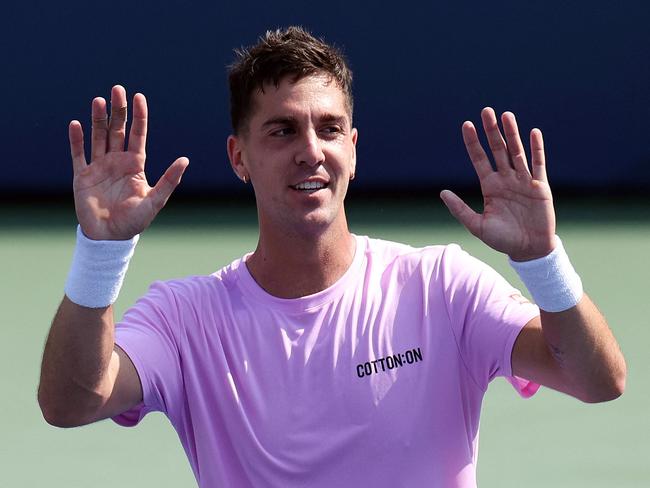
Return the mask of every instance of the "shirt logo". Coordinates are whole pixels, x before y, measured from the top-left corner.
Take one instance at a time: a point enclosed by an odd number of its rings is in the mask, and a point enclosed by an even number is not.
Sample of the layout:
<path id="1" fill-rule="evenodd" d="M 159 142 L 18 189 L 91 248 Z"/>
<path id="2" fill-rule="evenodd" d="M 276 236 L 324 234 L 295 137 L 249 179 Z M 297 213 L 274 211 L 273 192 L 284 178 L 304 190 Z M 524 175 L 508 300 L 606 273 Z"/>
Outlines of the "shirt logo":
<path id="1" fill-rule="evenodd" d="M 530 303 L 530 301 L 519 293 L 513 293 L 508 297 L 520 304 L 523 304 Z"/>
<path id="2" fill-rule="evenodd" d="M 360 378 L 383 372 L 404 366 L 416 363 L 423 360 L 422 352 L 420 348 L 415 348 L 402 353 L 395 354 L 362 363 L 356 365 L 356 375 Z"/>

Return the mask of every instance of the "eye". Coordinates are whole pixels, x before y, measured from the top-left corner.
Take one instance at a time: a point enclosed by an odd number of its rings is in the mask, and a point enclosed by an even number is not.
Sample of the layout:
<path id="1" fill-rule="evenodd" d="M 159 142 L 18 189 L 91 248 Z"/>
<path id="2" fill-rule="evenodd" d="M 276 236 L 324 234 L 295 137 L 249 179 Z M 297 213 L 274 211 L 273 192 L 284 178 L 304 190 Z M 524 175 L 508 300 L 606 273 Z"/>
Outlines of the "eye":
<path id="1" fill-rule="evenodd" d="M 327 126 L 322 129 L 323 132 L 329 135 L 339 134 L 343 131 L 341 127 L 336 125 L 331 125 L 333 126 Z"/>
<path id="2" fill-rule="evenodd" d="M 281 127 L 271 132 L 271 136 L 278 137 L 284 137 L 295 133 L 295 130 L 291 127 Z"/>

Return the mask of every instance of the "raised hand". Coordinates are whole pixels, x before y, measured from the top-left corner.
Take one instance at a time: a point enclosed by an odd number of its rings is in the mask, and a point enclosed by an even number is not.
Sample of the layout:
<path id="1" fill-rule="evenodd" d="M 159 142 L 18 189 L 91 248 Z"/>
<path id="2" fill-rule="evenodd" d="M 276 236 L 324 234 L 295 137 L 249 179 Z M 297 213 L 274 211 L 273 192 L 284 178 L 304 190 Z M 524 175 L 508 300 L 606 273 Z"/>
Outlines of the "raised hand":
<path id="1" fill-rule="evenodd" d="M 73 186 L 77 217 L 85 236 L 97 240 L 124 240 L 142 232 L 151 222 L 166 202 L 178 184 L 189 162 L 187 158 L 181 157 L 172 163 L 154 187 L 149 186 L 144 171 L 146 157 L 145 152 L 148 119 L 146 99 L 142 94 L 136 94 L 133 99 L 133 117 L 128 142 L 128 149 L 124 149 L 126 134 L 127 106 L 126 90 L 117 84 L 111 90 L 111 114 L 109 119 L 106 110 L 106 101 L 100 97 L 93 99 L 92 106 L 91 162 L 87 164 L 84 149 L 84 136 L 80 121 L 73 120 L 69 126 L 69 136 L 74 175 Z"/>
<path id="2" fill-rule="evenodd" d="M 470 232 L 492 248 L 508 255 L 515 261 L 524 261 L 548 255 L 554 249 L 555 219 L 551 192 L 547 179 L 542 134 L 539 129 L 532 129 L 530 136 L 532 175 L 529 168 L 525 152 L 519 134 L 515 117 L 511 112 L 504 113 L 501 118 L 505 135 L 504 139 L 499 128 L 494 110 L 488 107 L 481 112 L 482 122 L 496 166 L 494 171 L 487 155 L 480 143 L 474 125 L 468 121 L 463 124 L 462 132 L 465 145 L 479 179 L 484 201 L 483 214 L 477 214 L 461 199 L 448 189 L 441 192 L 441 197 L 450 211 Z"/>

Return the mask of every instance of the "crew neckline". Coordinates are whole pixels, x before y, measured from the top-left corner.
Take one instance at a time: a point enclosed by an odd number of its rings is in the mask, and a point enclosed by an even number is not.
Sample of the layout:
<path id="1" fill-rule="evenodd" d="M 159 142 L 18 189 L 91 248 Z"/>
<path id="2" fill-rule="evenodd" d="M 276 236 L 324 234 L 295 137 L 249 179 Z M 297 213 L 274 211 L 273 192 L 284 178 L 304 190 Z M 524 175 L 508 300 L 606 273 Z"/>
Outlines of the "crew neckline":
<path id="1" fill-rule="evenodd" d="M 355 252 L 352 262 L 346 271 L 337 281 L 327 288 L 316 293 L 296 298 L 281 298 L 270 294 L 257 283 L 246 266 L 246 259 L 254 253 L 248 253 L 234 263 L 234 270 L 238 276 L 238 280 L 247 298 L 251 298 L 263 305 L 289 312 L 304 312 L 316 309 L 339 298 L 348 287 L 349 283 L 358 276 L 358 272 L 361 268 L 363 263 L 367 244 L 364 238 L 351 234 L 355 238 L 356 246 Z"/>

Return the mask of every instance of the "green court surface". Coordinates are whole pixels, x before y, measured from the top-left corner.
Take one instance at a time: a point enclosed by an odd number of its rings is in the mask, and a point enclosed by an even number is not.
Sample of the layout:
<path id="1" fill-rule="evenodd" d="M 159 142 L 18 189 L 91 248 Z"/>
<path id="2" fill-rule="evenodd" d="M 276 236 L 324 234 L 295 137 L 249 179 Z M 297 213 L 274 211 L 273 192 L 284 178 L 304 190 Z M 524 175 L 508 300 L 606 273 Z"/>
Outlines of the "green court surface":
<path id="1" fill-rule="evenodd" d="M 479 487 L 650 487 L 650 361 L 648 351 L 650 344 L 650 205 L 646 202 L 608 206 L 595 202 L 560 205 L 558 231 L 589 293 L 605 314 L 625 354 L 628 365 L 627 391 L 618 401 L 590 406 L 544 388 L 532 399 L 522 400 L 502 378 L 492 382 L 483 406 L 478 473 Z M 35 401 L 42 350 L 51 319 L 59 302 L 74 245 L 74 215 L 72 209 L 48 205 L 23 207 L 18 205 L 0 207 L 0 254 L 3 321 L 0 326 L 1 356 L 0 487 L 157 487 L 190 487 L 197 486 L 174 430 L 161 414 L 150 414 L 137 428 L 125 429 L 107 421 L 77 429 L 57 429 L 46 424 Z M 250 206 L 218 204 L 196 207 L 172 204 L 142 237 L 116 308 L 117 317 L 155 280 L 211 272 L 256 246 L 255 210 Z M 501 271 L 512 283 L 518 283 L 505 258 L 486 248 L 451 219 L 438 202 L 409 204 L 374 201 L 368 204 L 348 204 L 351 231 L 420 245 L 455 242 Z"/>

